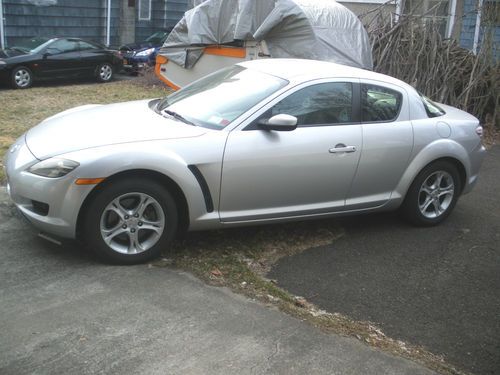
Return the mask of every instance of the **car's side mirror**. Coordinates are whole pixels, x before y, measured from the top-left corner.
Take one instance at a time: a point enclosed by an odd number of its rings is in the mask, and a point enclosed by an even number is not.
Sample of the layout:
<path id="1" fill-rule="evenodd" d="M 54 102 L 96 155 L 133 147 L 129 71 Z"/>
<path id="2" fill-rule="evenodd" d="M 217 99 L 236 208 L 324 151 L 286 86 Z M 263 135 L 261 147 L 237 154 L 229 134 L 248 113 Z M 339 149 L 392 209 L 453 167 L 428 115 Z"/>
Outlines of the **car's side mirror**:
<path id="1" fill-rule="evenodd" d="M 279 114 L 274 116 L 269 119 L 263 119 L 259 120 L 258 125 L 261 129 L 267 130 L 282 131 L 292 131 L 296 129 L 298 120 L 295 116 L 284 114 Z"/>

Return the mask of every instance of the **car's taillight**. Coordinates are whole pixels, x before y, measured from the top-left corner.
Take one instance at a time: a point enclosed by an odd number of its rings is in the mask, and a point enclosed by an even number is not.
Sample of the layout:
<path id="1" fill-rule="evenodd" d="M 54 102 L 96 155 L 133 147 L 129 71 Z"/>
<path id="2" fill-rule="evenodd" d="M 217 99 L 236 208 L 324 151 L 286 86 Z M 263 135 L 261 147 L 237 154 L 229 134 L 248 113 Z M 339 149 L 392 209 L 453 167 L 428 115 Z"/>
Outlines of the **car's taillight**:
<path id="1" fill-rule="evenodd" d="M 478 125 L 475 130 L 476 134 L 480 137 L 482 137 L 484 133 L 484 130 L 482 126 L 480 125 Z"/>

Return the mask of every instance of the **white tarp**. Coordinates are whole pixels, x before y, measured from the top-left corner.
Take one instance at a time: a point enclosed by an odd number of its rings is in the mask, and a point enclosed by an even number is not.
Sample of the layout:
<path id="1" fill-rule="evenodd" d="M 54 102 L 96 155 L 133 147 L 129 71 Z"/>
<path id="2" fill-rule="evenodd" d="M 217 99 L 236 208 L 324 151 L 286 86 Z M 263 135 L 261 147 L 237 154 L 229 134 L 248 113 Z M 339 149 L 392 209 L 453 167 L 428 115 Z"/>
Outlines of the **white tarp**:
<path id="1" fill-rule="evenodd" d="M 217 44 L 221 45 L 244 41 L 265 41 L 272 58 L 302 58 L 329 61 L 367 69 L 373 69 L 371 47 L 368 36 L 360 20 L 344 6 L 332 0 L 207 0 L 202 2 L 195 1 L 196 6 L 186 12 L 184 16 L 174 28 L 165 43 L 160 53 L 186 69 L 192 67 L 203 53 L 203 46 Z"/>

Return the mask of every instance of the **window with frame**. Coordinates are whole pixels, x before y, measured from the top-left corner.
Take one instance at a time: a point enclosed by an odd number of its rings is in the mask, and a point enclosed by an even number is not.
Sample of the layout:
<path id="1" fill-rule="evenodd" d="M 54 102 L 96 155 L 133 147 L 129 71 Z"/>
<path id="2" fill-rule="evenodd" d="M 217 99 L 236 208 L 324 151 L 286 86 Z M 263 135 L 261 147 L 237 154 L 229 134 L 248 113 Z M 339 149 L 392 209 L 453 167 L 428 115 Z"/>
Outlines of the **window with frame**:
<path id="1" fill-rule="evenodd" d="M 309 126 L 318 125 L 339 124 L 352 122 L 352 100 L 353 94 L 352 83 L 337 82 L 312 85 L 299 90 L 293 93 L 278 103 L 265 113 L 261 118 L 270 118 L 279 114 L 287 114 L 297 117 L 297 126 Z"/>
<path id="2" fill-rule="evenodd" d="M 138 3 L 139 3 L 138 10 L 138 16 L 139 20 L 150 20 L 151 18 L 151 0 L 139 0 Z"/>
<path id="3" fill-rule="evenodd" d="M 454 12 L 453 6 L 451 0 L 405 0 L 404 5 L 404 12 L 408 14 L 419 15 L 423 16 L 422 21 L 429 27 L 436 27 L 440 34 L 444 37 L 449 38 L 452 31 L 449 27 L 450 23 L 450 14 Z"/>
<path id="4" fill-rule="evenodd" d="M 482 24 L 485 26 L 496 27 L 500 27 L 500 0 L 487 0 L 483 3 L 482 12 Z"/>
<path id="5" fill-rule="evenodd" d="M 384 87 L 368 84 L 361 84 L 361 102 L 362 122 L 390 122 L 396 120 L 401 110 L 403 96 L 400 92 Z"/>
<path id="6" fill-rule="evenodd" d="M 52 53 L 64 53 L 78 51 L 79 49 L 79 45 L 77 41 L 65 39 L 61 39 L 56 41 L 48 46 L 48 49 L 52 51 Z"/>

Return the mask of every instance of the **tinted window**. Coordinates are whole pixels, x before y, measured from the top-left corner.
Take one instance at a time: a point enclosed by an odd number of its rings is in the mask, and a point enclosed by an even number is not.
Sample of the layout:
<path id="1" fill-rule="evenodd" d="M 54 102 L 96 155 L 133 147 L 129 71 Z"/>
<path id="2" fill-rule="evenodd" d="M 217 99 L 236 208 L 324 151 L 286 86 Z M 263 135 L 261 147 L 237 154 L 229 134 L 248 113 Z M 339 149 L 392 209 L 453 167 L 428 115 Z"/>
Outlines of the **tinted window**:
<path id="1" fill-rule="evenodd" d="M 98 49 L 98 47 L 92 44 L 82 41 L 79 42 L 80 48 L 80 50 L 85 50 Z"/>
<path id="2" fill-rule="evenodd" d="M 374 85 L 362 84 L 361 89 L 362 122 L 389 122 L 394 120 L 398 117 L 402 103 L 402 94 L 394 90 L 379 86 Z"/>
<path id="3" fill-rule="evenodd" d="M 146 39 L 146 41 L 151 43 L 154 44 L 163 44 L 168 35 L 168 34 L 169 33 L 160 31 L 153 34 Z"/>
<path id="4" fill-rule="evenodd" d="M 78 51 L 79 49 L 78 42 L 76 41 L 69 40 L 65 39 L 61 39 L 56 41 L 48 46 L 48 47 L 52 53 L 63 53 L 67 52 Z"/>
<path id="5" fill-rule="evenodd" d="M 309 125 L 330 124 L 347 123 L 352 121 L 352 83 L 327 83 L 310 86 L 300 90 L 290 95 L 278 103 L 262 117 L 271 117 L 280 114 L 287 114 L 297 117 L 298 121 L 298 125 Z"/>

